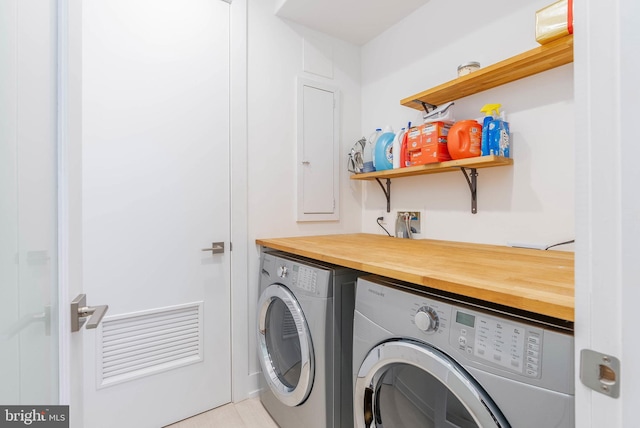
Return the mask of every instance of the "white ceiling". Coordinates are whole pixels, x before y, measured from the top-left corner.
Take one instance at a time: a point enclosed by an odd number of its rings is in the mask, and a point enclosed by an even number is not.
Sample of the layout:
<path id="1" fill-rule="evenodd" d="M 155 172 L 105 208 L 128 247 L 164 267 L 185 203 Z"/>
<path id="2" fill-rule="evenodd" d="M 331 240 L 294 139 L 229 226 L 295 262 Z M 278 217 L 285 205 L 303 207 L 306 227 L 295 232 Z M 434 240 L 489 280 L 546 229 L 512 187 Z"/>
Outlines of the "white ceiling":
<path id="1" fill-rule="evenodd" d="M 430 0 L 276 0 L 276 15 L 293 21 L 351 43 L 358 45 L 363 45 Z"/>

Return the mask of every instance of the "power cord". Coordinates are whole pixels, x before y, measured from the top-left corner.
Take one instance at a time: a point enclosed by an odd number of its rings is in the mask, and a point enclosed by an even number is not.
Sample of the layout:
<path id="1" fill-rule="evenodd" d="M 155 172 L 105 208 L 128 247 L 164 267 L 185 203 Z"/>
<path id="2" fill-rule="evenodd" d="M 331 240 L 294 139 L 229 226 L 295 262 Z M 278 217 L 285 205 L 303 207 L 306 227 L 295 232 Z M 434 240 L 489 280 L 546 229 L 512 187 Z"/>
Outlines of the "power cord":
<path id="1" fill-rule="evenodd" d="M 383 218 L 385 217 L 378 217 L 377 219 L 377 223 L 387 234 L 390 238 L 392 236 L 388 231 L 380 222 L 385 219 Z"/>
<path id="2" fill-rule="evenodd" d="M 545 250 L 549 250 L 547 249 L 557 246 L 573 243 L 576 241 L 574 240 L 568 240 L 570 241 L 560 242 L 562 243 L 553 244 L 545 248 Z"/>

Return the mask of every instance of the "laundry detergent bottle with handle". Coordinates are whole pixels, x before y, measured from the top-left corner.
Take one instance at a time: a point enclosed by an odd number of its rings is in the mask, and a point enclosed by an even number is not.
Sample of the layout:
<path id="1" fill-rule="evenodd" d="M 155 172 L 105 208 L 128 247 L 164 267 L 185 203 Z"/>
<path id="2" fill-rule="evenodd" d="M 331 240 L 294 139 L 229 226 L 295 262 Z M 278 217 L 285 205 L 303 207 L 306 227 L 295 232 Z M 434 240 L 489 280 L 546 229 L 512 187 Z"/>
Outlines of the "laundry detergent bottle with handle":
<path id="1" fill-rule="evenodd" d="M 376 170 L 374 164 L 374 154 L 376 143 L 379 137 L 382 133 L 382 128 L 377 128 L 374 133 L 371 134 L 367 140 L 364 148 L 363 159 L 363 173 L 372 172 Z"/>
<path id="2" fill-rule="evenodd" d="M 383 132 L 379 137 L 376 142 L 374 154 L 374 166 L 376 171 L 388 170 L 393 168 L 393 143 L 395 135 L 391 126 L 386 126 Z"/>
<path id="3" fill-rule="evenodd" d="M 489 137 L 488 133 L 489 129 L 489 124 L 498 117 L 501 104 L 485 104 L 481 110 L 481 112 L 486 113 L 483 121 L 481 145 L 481 155 L 486 156 L 490 154 L 489 141 Z"/>
<path id="4" fill-rule="evenodd" d="M 401 167 L 401 152 L 401 147 L 405 132 L 405 128 L 402 128 L 400 132 L 396 135 L 393 142 L 392 151 L 392 156 L 393 170 Z"/>

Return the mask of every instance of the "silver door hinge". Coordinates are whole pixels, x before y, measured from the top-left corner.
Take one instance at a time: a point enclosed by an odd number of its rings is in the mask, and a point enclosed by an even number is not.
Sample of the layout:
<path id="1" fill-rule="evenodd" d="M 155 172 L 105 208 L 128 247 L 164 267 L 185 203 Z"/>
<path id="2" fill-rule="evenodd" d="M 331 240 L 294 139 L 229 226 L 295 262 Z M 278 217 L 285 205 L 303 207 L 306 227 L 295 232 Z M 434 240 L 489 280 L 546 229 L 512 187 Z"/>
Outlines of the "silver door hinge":
<path id="1" fill-rule="evenodd" d="M 617 358 L 607 354 L 604 354 L 588 349 L 581 350 L 580 367 L 580 379 L 584 385 L 596 391 L 614 398 L 618 398 L 620 394 L 620 362 Z"/>

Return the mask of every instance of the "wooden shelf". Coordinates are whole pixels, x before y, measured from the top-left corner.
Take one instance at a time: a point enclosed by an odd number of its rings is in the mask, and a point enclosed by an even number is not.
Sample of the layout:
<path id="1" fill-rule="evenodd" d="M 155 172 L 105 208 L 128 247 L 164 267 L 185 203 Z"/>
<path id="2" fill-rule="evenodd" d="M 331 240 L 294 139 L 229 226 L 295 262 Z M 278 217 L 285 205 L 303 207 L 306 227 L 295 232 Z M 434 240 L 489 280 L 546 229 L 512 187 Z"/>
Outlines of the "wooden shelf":
<path id="1" fill-rule="evenodd" d="M 439 105 L 493 88 L 573 62 L 573 35 L 569 35 L 479 70 L 401 100 L 401 105 L 420 110 L 425 109 L 425 104 L 434 105 Z M 474 215 L 477 211 L 477 168 L 513 165 L 513 159 L 496 156 L 484 156 L 404 168 L 350 175 L 352 180 L 376 180 L 384 192 L 387 203 L 387 212 L 390 212 L 391 187 L 391 179 L 403 177 L 439 173 L 457 170 L 462 171 L 469 186 L 471 194 L 471 210 Z M 382 184 L 381 179 L 386 179 L 386 187 Z"/>
<path id="2" fill-rule="evenodd" d="M 496 156 L 490 156 L 486 156 L 462 159 L 403 168 L 365 173 L 357 174 L 353 174 L 349 177 L 354 180 L 365 180 L 386 179 L 447 172 L 458 170 L 462 168 L 472 169 L 501 166 L 509 165 L 513 165 L 513 159 Z"/>
<path id="3" fill-rule="evenodd" d="M 464 175 L 471 193 L 471 211 L 473 214 L 477 213 L 477 169 L 482 168 L 499 166 L 512 165 L 513 159 L 491 155 L 429 164 L 403 168 L 351 175 L 350 178 L 356 180 L 376 180 L 382 189 L 385 195 L 387 204 L 387 212 L 390 212 L 391 188 L 391 179 L 394 178 L 439 173 L 448 172 L 456 170 L 460 170 Z M 386 188 L 382 183 L 379 179 L 386 179 Z M 470 174 L 466 173 L 468 169 Z"/>
<path id="4" fill-rule="evenodd" d="M 573 34 L 538 47 L 487 67 L 482 68 L 471 73 L 401 100 L 401 105 L 419 110 L 424 110 L 422 102 L 433 105 L 439 105 L 496 87 L 517 80 L 573 62 Z"/>

